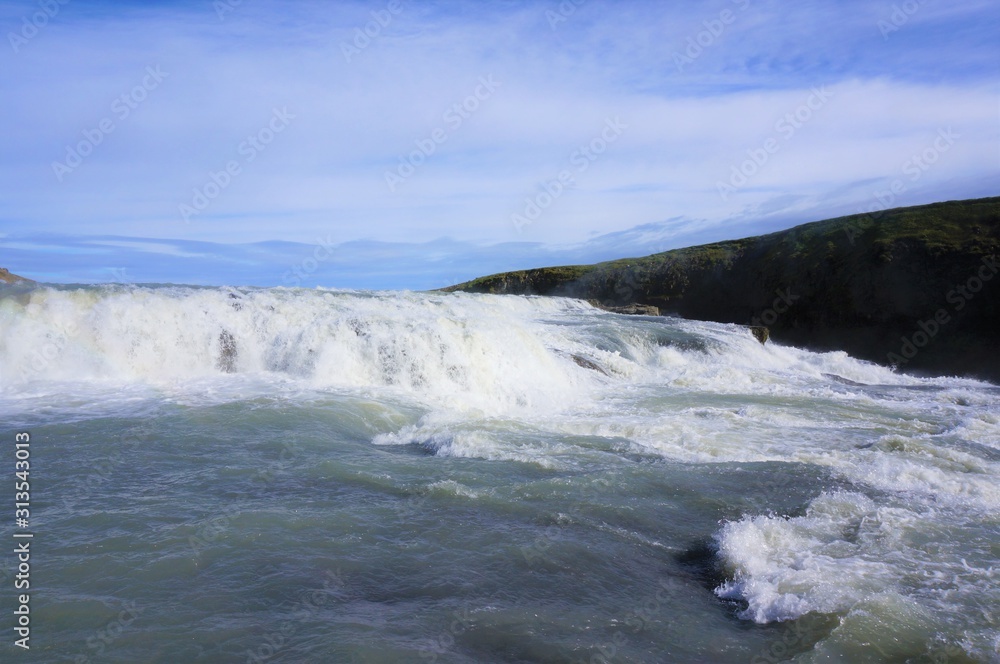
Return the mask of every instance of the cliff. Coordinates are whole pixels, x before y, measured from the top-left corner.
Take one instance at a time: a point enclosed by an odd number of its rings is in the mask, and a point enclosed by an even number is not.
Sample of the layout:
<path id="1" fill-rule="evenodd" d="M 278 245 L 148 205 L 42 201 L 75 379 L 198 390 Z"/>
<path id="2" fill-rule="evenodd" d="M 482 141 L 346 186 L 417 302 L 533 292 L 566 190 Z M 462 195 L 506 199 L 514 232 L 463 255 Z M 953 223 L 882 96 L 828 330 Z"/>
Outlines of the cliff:
<path id="1" fill-rule="evenodd" d="M 31 282 L 32 280 L 10 273 L 6 268 L 0 268 L 0 283 L 12 284 L 22 282 Z"/>
<path id="2" fill-rule="evenodd" d="M 933 204 L 815 222 L 772 234 L 669 251 L 641 258 L 618 260 L 593 265 L 543 268 L 492 275 L 445 289 L 471 292 L 548 295 L 592 299 L 609 306 L 636 304 L 657 306 L 662 313 L 703 320 L 768 326 L 772 339 L 817 350 L 844 350 L 855 356 L 913 372 L 973 376 L 1000 382 L 1000 353 L 996 352 L 1000 314 L 1000 265 L 1000 197 Z"/>

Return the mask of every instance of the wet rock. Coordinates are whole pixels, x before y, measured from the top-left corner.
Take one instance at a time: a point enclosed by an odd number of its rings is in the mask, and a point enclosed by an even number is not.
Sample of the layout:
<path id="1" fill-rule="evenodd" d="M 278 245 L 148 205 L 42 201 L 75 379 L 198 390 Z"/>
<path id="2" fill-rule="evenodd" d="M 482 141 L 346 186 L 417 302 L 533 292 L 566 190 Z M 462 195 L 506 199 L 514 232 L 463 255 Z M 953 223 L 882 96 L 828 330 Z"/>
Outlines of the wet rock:
<path id="1" fill-rule="evenodd" d="M 835 374 L 827 373 L 822 373 L 821 375 L 826 378 L 845 385 L 856 387 L 867 387 L 868 385 L 863 383 L 857 382 Z"/>
<path id="2" fill-rule="evenodd" d="M 624 305 L 606 305 L 596 300 L 588 300 L 588 303 L 596 308 L 615 313 L 631 315 L 660 316 L 660 311 L 658 307 L 651 305 L 633 303 Z"/>
<path id="3" fill-rule="evenodd" d="M 587 358 L 574 354 L 570 354 L 570 356 L 577 365 L 587 369 L 595 371 L 608 377 L 609 373 L 606 370 Z"/>
<path id="4" fill-rule="evenodd" d="M 770 334 L 769 328 L 764 326 L 749 326 L 749 330 L 758 341 L 763 345 L 768 341 Z"/>
<path id="5" fill-rule="evenodd" d="M 226 373 L 235 373 L 236 369 L 237 351 L 237 345 L 234 337 L 229 331 L 225 330 L 219 335 L 220 353 L 217 363 L 218 369 Z"/>

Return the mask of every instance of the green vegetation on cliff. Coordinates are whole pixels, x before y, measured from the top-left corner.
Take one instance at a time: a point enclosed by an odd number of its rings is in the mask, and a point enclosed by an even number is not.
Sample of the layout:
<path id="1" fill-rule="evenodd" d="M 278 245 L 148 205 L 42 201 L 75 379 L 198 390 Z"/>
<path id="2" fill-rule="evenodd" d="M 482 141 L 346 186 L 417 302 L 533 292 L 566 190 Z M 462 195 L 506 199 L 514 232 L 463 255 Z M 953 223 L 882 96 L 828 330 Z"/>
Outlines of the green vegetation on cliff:
<path id="1" fill-rule="evenodd" d="M 594 265 L 531 269 L 488 276 L 444 290 L 489 293 L 553 295 L 597 300 L 607 305 L 644 304 L 658 306 L 663 313 L 719 322 L 768 325 L 773 339 L 819 350 L 844 350 L 855 356 L 908 370 L 980 376 L 1000 382 L 1000 355 L 995 348 L 1000 317 L 1000 282 L 996 260 L 1000 255 L 1000 197 L 933 204 L 815 222 L 768 235 L 674 250 L 641 258 L 617 260 Z"/>

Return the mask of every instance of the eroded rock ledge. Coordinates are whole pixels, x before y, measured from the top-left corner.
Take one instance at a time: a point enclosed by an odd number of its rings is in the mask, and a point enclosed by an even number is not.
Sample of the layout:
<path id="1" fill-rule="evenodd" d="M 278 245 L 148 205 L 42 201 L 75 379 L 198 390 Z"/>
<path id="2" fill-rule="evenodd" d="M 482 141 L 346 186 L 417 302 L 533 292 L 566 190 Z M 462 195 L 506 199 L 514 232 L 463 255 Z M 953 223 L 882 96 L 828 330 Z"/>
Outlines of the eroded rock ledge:
<path id="1" fill-rule="evenodd" d="M 10 272 L 5 268 L 0 268 L 0 282 L 8 284 L 23 283 L 31 283 L 32 280 L 16 275 Z"/>
<path id="2" fill-rule="evenodd" d="M 596 308 L 615 313 L 631 315 L 660 316 L 660 311 L 657 306 L 635 303 L 623 305 L 608 305 L 596 300 L 587 300 L 590 305 Z"/>

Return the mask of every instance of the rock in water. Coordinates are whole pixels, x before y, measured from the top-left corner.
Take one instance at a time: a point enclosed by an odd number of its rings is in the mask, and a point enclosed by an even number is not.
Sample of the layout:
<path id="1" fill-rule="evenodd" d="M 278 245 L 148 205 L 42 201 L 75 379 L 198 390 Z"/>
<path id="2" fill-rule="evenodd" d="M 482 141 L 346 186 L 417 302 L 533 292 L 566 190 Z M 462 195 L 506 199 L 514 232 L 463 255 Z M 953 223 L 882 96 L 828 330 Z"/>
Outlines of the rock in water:
<path id="1" fill-rule="evenodd" d="M 658 307 L 651 305 L 633 303 L 619 306 L 615 305 L 605 305 L 596 300 L 589 300 L 587 302 L 596 308 L 615 313 L 632 315 L 660 316 L 660 311 Z"/>
<path id="2" fill-rule="evenodd" d="M 854 381 L 843 377 L 838 375 L 827 373 L 821 373 L 822 376 L 829 379 L 846 385 L 859 387 L 862 386 L 868 386 L 867 384 Z"/>
<path id="3" fill-rule="evenodd" d="M 229 331 L 225 330 L 219 335 L 220 350 L 220 354 L 217 365 L 220 370 L 226 373 L 233 373 L 236 371 L 237 345 L 234 337 Z"/>
<path id="4" fill-rule="evenodd" d="M 557 353 L 568 358 L 573 360 L 580 367 L 597 372 L 606 376 L 610 376 L 607 370 L 594 362 L 580 355 L 560 350 L 552 349 Z"/>
<path id="5" fill-rule="evenodd" d="M 570 356 L 578 366 L 600 373 L 606 376 L 610 375 L 606 370 L 592 361 L 576 354 L 570 354 Z"/>
<path id="6" fill-rule="evenodd" d="M 763 345 L 768 341 L 769 337 L 769 328 L 764 326 L 750 326 L 749 328 L 754 337 Z"/>

